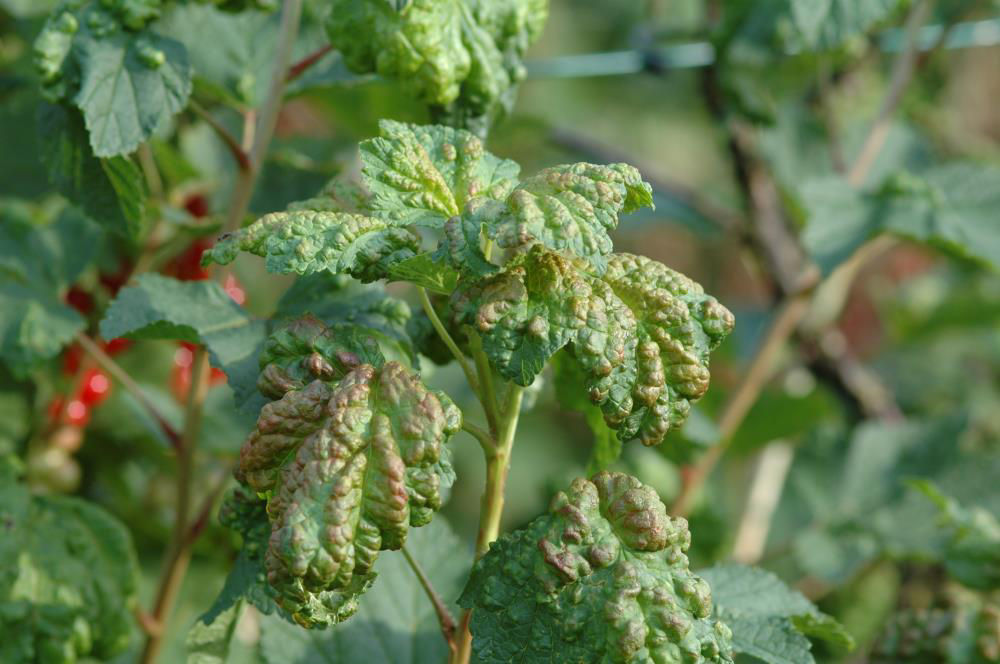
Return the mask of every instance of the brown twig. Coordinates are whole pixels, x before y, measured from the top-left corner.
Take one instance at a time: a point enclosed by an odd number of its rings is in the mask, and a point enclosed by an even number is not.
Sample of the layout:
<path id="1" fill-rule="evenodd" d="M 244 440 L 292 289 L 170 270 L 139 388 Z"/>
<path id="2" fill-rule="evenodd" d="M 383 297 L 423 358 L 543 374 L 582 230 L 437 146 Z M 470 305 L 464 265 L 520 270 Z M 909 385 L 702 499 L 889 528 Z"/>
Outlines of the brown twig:
<path id="1" fill-rule="evenodd" d="M 179 447 L 181 436 L 159 411 L 142 389 L 126 371 L 101 349 L 97 343 L 84 333 L 79 333 L 76 338 L 81 347 L 109 374 L 117 380 L 153 418 L 161 429 L 174 449 Z"/>
<path id="2" fill-rule="evenodd" d="M 250 168 L 250 159 L 247 153 L 229 130 L 225 127 L 210 113 L 199 104 L 192 100 L 190 104 L 190 109 L 212 128 L 223 142 L 237 163 L 240 171 L 248 171 Z"/>
<path id="3" fill-rule="evenodd" d="M 780 310 L 756 352 L 746 373 L 722 411 L 719 422 L 719 441 L 684 475 L 681 491 L 671 508 L 672 514 L 684 516 L 689 513 L 696 495 L 728 448 L 734 434 L 757 399 L 769 377 L 774 358 L 808 313 L 815 286 L 807 286 L 786 294 Z M 920 0 L 907 18 L 907 42 L 894 67 L 893 81 L 871 130 L 865 144 L 875 146 L 863 148 L 850 170 L 852 182 L 863 182 L 885 140 L 872 137 L 878 134 L 887 114 L 891 115 L 900 101 L 905 84 L 912 78 L 914 57 L 919 47 L 918 33 L 931 0 Z M 841 289 L 846 291 L 853 279 L 872 253 L 871 247 L 883 241 L 878 237 L 872 242 L 864 245 L 820 284 L 821 288 L 832 280 L 840 280 Z M 752 163 L 735 134 L 731 134 L 729 144 L 734 160 L 735 175 L 752 209 L 754 200 L 751 171 Z M 704 87 L 709 104 L 720 117 L 726 117 L 720 94 L 709 78 Z M 714 66 L 704 75 L 711 77 Z"/>
<path id="4" fill-rule="evenodd" d="M 201 346 L 196 350 L 192 368 L 193 387 L 189 393 L 184 432 L 178 452 L 177 489 L 178 493 L 177 512 L 167 558 L 160 579 L 153 614 L 158 621 L 167 623 L 190 560 L 192 545 L 189 520 L 190 496 L 194 450 L 200 429 L 205 396 L 207 392 L 209 371 L 206 350 Z M 239 226 L 247 212 L 256 181 L 276 126 L 284 91 L 286 70 L 299 25 L 303 0 L 285 0 L 282 12 L 278 43 L 274 59 L 275 63 L 269 92 L 259 114 L 247 112 L 244 117 L 246 123 L 256 122 L 252 129 L 245 127 L 244 136 L 253 142 L 250 149 L 241 148 L 249 157 L 248 168 L 239 171 L 223 227 L 223 232 L 231 232 Z M 155 662 L 163 645 L 162 636 L 149 635 L 140 660 L 141 664 L 151 664 Z M 227 267 L 215 271 L 215 279 L 221 283 L 229 273 Z"/>
<path id="5" fill-rule="evenodd" d="M 316 50 L 289 67 L 285 80 L 286 83 L 291 82 L 303 75 L 309 69 L 326 55 L 334 50 L 333 46 L 329 44 Z"/>
<path id="6" fill-rule="evenodd" d="M 443 637 L 447 643 L 451 653 L 455 653 L 457 649 L 457 644 L 455 639 L 456 623 L 448 608 L 437 592 L 419 564 L 404 545 L 401 550 L 405 558 L 431 602 L 437 615 Z"/>

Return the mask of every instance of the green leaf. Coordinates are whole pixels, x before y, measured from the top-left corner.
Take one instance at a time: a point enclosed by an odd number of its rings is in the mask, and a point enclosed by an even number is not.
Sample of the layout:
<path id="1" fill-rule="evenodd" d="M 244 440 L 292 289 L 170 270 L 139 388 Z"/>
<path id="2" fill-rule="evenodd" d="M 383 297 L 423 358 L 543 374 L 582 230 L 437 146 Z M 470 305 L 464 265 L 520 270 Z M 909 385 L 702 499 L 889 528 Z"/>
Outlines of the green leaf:
<path id="1" fill-rule="evenodd" d="M 389 276 L 391 280 L 407 281 L 430 291 L 449 296 L 456 288 L 459 278 L 459 273 L 454 269 L 440 261 L 435 260 L 434 255 L 430 252 L 425 252 L 392 265 L 389 270 Z"/>
<path id="2" fill-rule="evenodd" d="M 451 300 L 457 322 L 473 327 L 482 337 L 485 353 L 502 376 L 523 386 L 530 385 L 554 353 L 567 346 L 587 377 L 584 386 L 592 402 L 600 406 L 608 425 L 618 429 L 621 440 L 638 437 L 646 444 L 656 444 L 686 419 L 691 403 L 704 394 L 709 382 L 708 355 L 732 329 L 733 315 L 690 279 L 650 259 L 629 254 L 610 255 L 604 276 L 593 275 L 588 264 L 536 246 L 510 263 L 497 276 L 461 285 Z"/>
<path id="3" fill-rule="evenodd" d="M 106 661 L 128 647 L 133 624 L 132 609 L 135 605 L 138 580 L 138 563 L 128 532 L 120 523 L 101 509 L 80 499 L 62 496 L 32 497 L 26 488 L 0 476 L 0 529 L 0 560 L 5 561 L 0 577 L 0 622 L 4 638 L 0 640 L 0 660 L 7 664 L 34 664 L 38 662 L 72 662 L 87 656 Z"/>
<path id="4" fill-rule="evenodd" d="M 73 100 L 83 113 L 94 154 L 98 157 L 109 157 L 133 152 L 160 127 L 186 106 L 191 89 L 191 69 L 184 46 L 173 40 L 148 31 L 135 36 L 118 34 L 97 39 L 82 39 L 79 44 L 80 74 L 80 89 Z"/>
<path id="5" fill-rule="evenodd" d="M 878 190 L 872 193 L 858 192 L 840 178 L 825 178 L 808 181 L 802 188 L 803 200 L 810 216 L 802 238 L 806 247 L 825 273 L 829 273 L 864 243 L 880 233 L 887 232 L 942 248 L 957 255 L 1000 269 L 1000 232 L 993 215 L 1000 199 L 1000 168 L 969 164 L 953 164 L 935 168 L 920 176 L 904 174 L 891 178 Z"/>
<path id="6" fill-rule="evenodd" d="M 711 586 L 717 616 L 733 629 L 733 650 L 752 655 L 771 664 L 810 664 L 814 661 L 810 651 L 810 645 L 805 636 L 821 639 L 843 651 L 848 651 L 854 647 L 853 639 L 837 621 L 821 612 L 799 592 L 789 588 L 773 574 L 762 569 L 733 564 L 718 566 L 698 572 Z"/>
<path id="7" fill-rule="evenodd" d="M 105 159 L 96 159 L 87 141 L 86 131 L 78 112 L 60 105 L 42 104 L 39 115 L 41 147 L 54 186 L 71 201 L 79 206 L 91 218 L 110 230 L 135 241 L 142 233 L 146 199 L 145 181 L 139 168 L 127 157 L 118 156 Z"/>
<path id="8" fill-rule="evenodd" d="M 413 224 L 440 227 L 450 218 L 459 215 L 470 200 L 476 197 L 485 197 L 497 200 L 505 198 L 516 184 L 519 166 L 512 161 L 498 158 L 486 151 L 481 140 L 468 132 L 438 125 L 422 127 L 383 119 L 379 124 L 380 135 L 360 143 L 364 182 L 373 195 L 370 205 L 373 213 L 395 225 Z"/>
<path id="9" fill-rule="evenodd" d="M 327 271 L 299 277 L 279 301 L 274 317 L 299 317 L 305 314 L 313 314 L 329 326 L 358 326 L 378 340 L 382 353 L 390 359 L 406 360 L 413 366 L 416 351 L 406 329 L 413 314 L 405 301 L 390 296 L 382 285 L 360 283 L 346 275 L 333 275 Z"/>
<path id="10" fill-rule="evenodd" d="M 515 85 L 526 76 L 521 59 L 528 47 L 540 34 L 547 15 L 547 2 L 536 0 L 512 0 L 471 5 L 457 0 L 414 0 L 401 12 L 384 0 L 336 0 L 332 4 L 326 26 L 330 41 L 342 54 L 349 68 L 358 73 L 374 73 L 398 81 L 405 90 L 445 116 L 448 124 L 487 129 L 493 118 L 512 105 Z"/>
<path id="11" fill-rule="evenodd" d="M 819 50 L 829 50 L 843 45 L 850 40 L 863 35 L 892 16 L 895 11 L 904 4 L 901 0 L 791 0 L 791 11 L 794 22 L 807 47 Z"/>
<path id="12" fill-rule="evenodd" d="M 631 212 L 645 206 L 652 206 L 652 187 L 642 179 L 637 169 L 626 164 L 594 165 L 585 162 L 548 168 L 520 182 L 507 199 L 507 211 L 498 222 L 495 234 L 498 246 L 506 248 L 518 248 L 540 243 L 551 249 L 563 250 L 603 267 L 605 257 L 612 252 L 614 246 L 608 233 L 617 227 L 619 214 Z"/>
<path id="13" fill-rule="evenodd" d="M 74 282 L 85 267 L 93 260 L 100 245 L 100 231 L 88 219 L 71 209 L 64 210 L 52 224 L 36 226 L 24 215 L 9 207 L 0 207 L 0 357 L 14 373 L 20 375 L 36 367 L 42 362 L 55 356 L 85 325 L 83 318 L 62 301 L 63 290 Z"/>
<path id="14" fill-rule="evenodd" d="M 230 644 L 239 618 L 241 613 L 242 605 L 238 603 L 219 614 L 209 625 L 198 620 L 191 628 L 186 638 L 187 656 L 186 664 L 225 664 L 228 657 Z"/>
<path id="15" fill-rule="evenodd" d="M 914 480 L 909 483 L 930 499 L 938 507 L 941 521 L 951 531 L 943 561 L 948 572 L 952 577 L 967 587 L 987 591 L 1000 587 L 1000 521 L 988 511 L 980 507 L 965 508 L 957 501 L 941 492 L 932 482 L 925 480 Z"/>
<path id="16" fill-rule="evenodd" d="M 340 212 L 304 210 L 268 214 L 248 227 L 224 236 L 210 249 L 203 253 L 202 263 L 229 264 L 242 250 L 265 258 L 268 272 L 307 274 L 328 270 L 335 273 L 348 273 L 364 281 L 370 281 L 384 277 L 393 264 L 415 256 L 420 247 L 419 239 L 408 231 L 376 218 Z"/>
<path id="17" fill-rule="evenodd" d="M 688 569 L 685 551 L 691 542 L 685 519 L 671 519 L 654 491 L 633 478 L 619 473 L 601 472 L 589 480 L 576 479 L 567 493 L 557 493 L 547 514 L 532 521 L 526 528 L 502 536 L 476 564 L 458 603 L 464 608 L 473 609 L 471 622 L 474 656 L 478 662 L 585 662 L 678 661 L 681 656 L 697 662 L 731 663 L 730 632 L 726 625 L 711 618 L 712 602 L 708 584 Z"/>
<path id="18" fill-rule="evenodd" d="M 205 89 L 214 96 L 240 105 L 258 107 L 266 94 L 273 65 L 273 56 L 277 43 L 278 16 L 271 13 L 249 10 L 236 13 L 223 11 L 206 3 L 189 3 L 174 7 L 157 25 L 157 31 L 185 45 L 199 91 Z"/>
<path id="19" fill-rule="evenodd" d="M 555 390 L 560 406 L 568 410 L 582 413 L 587 424 L 593 434 L 593 445 L 587 467 L 588 475 L 607 469 L 620 457 L 622 450 L 622 442 L 613 430 L 605 423 L 601 410 L 589 401 L 585 393 L 578 388 L 587 380 L 580 368 L 567 353 L 557 353 L 552 360 Z"/>
<path id="20" fill-rule="evenodd" d="M 252 318 L 224 292 L 217 283 L 210 281 L 181 281 L 154 273 L 139 275 L 133 284 L 122 289 L 106 311 L 100 326 L 102 336 L 107 339 L 126 337 L 133 339 L 174 339 L 203 344 L 208 348 L 213 365 L 225 371 L 230 378 L 238 401 L 246 399 L 246 373 L 252 373 L 251 385 L 256 379 L 256 355 L 265 338 L 265 323 Z"/>
<path id="21" fill-rule="evenodd" d="M 305 321 L 305 328 L 295 328 L 266 348 L 261 361 L 269 363 L 261 377 L 272 397 L 283 391 L 281 398 L 264 406 L 257 424 L 241 451 L 237 477 L 258 493 L 268 495 L 267 514 L 272 528 L 264 561 L 278 604 L 302 624 L 316 623 L 311 600 L 318 593 L 333 592 L 357 596 L 372 582 L 372 567 L 380 550 L 401 548 L 411 527 L 428 524 L 454 478 L 445 441 L 460 427 L 461 413 L 444 394 L 431 392 L 398 362 L 381 362 L 375 346 L 349 340 L 337 331 L 323 332 L 318 322 Z M 299 347 L 304 342 L 312 349 L 304 362 L 300 359 L 307 350 Z"/>
<path id="22" fill-rule="evenodd" d="M 359 601 L 358 611 L 352 619 L 330 630 L 307 630 L 272 616 L 262 620 L 260 650 L 264 664 L 330 664 L 334 662 L 381 661 L 397 664 L 422 664 L 446 661 L 449 649 L 442 637 L 434 609 L 403 556 L 395 554 L 380 556 L 375 566 L 377 581 Z M 471 561 L 472 555 L 443 518 L 438 517 L 425 527 L 412 531 L 405 545 L 452 613 L 456 617 L 455 602 L 467 571 L 466 561 Z"/>

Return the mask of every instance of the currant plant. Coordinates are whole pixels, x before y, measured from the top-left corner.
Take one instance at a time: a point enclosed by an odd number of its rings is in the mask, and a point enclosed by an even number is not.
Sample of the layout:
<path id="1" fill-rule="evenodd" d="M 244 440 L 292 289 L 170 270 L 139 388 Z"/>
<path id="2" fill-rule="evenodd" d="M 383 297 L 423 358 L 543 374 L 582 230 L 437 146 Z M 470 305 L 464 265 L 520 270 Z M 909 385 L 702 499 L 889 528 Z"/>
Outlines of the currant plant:
<path id="1" fill-rule="evenodd" d="M 975 0 L 715 2 L 646 3 L 642 22 L 618 4 L 590 5 L 523 0 L 0 0 L 1 132 L 29 173 L 27 186 L 0 162 L 0 570 L 0 664 L 414 662 L 692 664 L 870 662 L 1000 663 L 1000 524 L 996 497 L 996 279 L 981 269 L 1000 265 L 995 223 L 1000 171 L 977 162 L 938 163 L 967 148 L 935 106 L 903 95 L 922 68 L 942 75 L 941 51 L 989 41 L 991 11 Z M 526 80 L 643 72 L 642 86 L 674 68 L 698 67 L 697 92 L 724 155 L 694 169 L 704 191 L 662 179 L 678 145 L 693 165 L 699 123 L 648 149 L 639 145 L 669 105 L 612 96 L 595 82 L 596 113 L 580 113 L 572 92 L 552 110 L 539 108 L 572 88 Z M 525 60 L 546 27 L 571 54 L 604 24 L 630 28 L 635 49 Z M 941 250 L 956 262 L 942 266 L 908 245 L 861 289 L 862 265 L 903 240 Z M 648 230 L 664 209 L 706 246 L 690 252 L 691 237 Z M 894 60 L 879 100 L 863 98 L 886 54 Z M 544 408 L 559 414 L 562 437 L 538 433 Z M 636 155 L 600 143 L 611 126 Z M 25 106 L 40 135 L 24 148 Z M 878 336 L 856 322 L 878 308 Z M 558 447 L 588 441 L 589 460 Z M 548 503 L 512 513 L 534 491 Z M 717 297 L 652 254 L 697 276 Z M 875 359 L 873 335 L 894 342 Z"/>

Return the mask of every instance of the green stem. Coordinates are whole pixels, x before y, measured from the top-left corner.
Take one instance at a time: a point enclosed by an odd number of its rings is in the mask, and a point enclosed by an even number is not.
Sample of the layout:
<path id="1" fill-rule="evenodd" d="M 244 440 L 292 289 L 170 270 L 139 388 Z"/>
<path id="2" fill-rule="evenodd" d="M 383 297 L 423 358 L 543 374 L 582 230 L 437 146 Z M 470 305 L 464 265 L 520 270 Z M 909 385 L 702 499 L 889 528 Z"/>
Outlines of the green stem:
<path id="1" fill-rule="evenodd" d="M 495 438 L 499 436 L 499 403 L 497 399 L 493 378 L 493 372 L 489 364 L 488 358 L 483 350 L 481 339 L 477 333 L 469 333 L 470 345 L 480 384 L 480 398 L 490 430 L 491 435 Z"/>
<path id="2" fill-rule="evenodd" d="M 472 390 L 478 394 L 479 389 L 475 374 L 467 359 L 458 347 L 438 316 L 425 288 L 417 286 L 417 289 L 423 308 L 436 332 L 451 352 L 461 367 Z"/>
<path id="3" fill-rule="evenodd" d="M 489 549 L 490 544 L 498 538 L 504 503 L 505 486 L 509 468 L 512 449 L 519 418 L 524 388 L 511 384 L 508 390 L 507 398 L 499 425 L 499 432 L 495 452 L 486 456 L 486 484 L 482 502 L 476 546 L 476 559 L 481 558 Z M 452 664 L 467 664 L 471 656 L 472 637 L 469 628 L 472 612 L 468 610 L 463 614 L 459 628 L 457 650 L 451 660 Z"/>

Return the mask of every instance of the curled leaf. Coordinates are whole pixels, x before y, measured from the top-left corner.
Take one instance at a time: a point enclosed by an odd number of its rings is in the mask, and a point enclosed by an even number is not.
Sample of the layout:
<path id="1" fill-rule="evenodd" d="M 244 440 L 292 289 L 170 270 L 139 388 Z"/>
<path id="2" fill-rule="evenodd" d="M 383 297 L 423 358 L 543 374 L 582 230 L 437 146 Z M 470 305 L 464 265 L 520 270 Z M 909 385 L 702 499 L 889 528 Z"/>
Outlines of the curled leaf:
<path id="1" fill-rule="evenodd" d="M 362 142 L 360 146 L 365 186 L 373 193 L 369 204 L 373 214 L 385 218 L 398 225 L 413 224 L 440 227 L 448 219 L 461 213 L 467 203 L 474 198 L 503 199 L 516 185 L 519 167 L 515 162 L 497 157 L 486 151 L 481 139 L 466 131 L 438 125 L 422 126 L 384 120 L 379 123 L 379 136 Z"/>
<path id="2" fill-rule="evenodd" d="M 563 250 L 602 266 L 604 257 L 613 251 L 613 243 L 608 233 L 617 227 L 619 213 L 628 213 L 645 206 L 652 206 L 652 187 L 641 178 L 637 169 L 626 164 L 596 165 L 585 162 L 548 168 L 521 182 L 507 198 L 507 212 L 499 218 L 495 232 L 498 246 L 514 248 L 540 243 L 552 249 Z"/>
<path id="3" fill-rule="evenodd" d="M 451 116 L 458 124 L 485 128 L 492 118 L 511 105 L 513 87 L 525 77 L 525 70 L 521 59 L 530 44 L 539 36 L 547 15 L 547 0 L 414 0 L 402 6 L 383 0 L 336 0 L 332 5 L 326 27 L 332 44 L 342 53 L 349 68 L 358 73 L 374 73 L 400 81 L 401 85 L 423 102 Z"/>
<path id="4" fill-rule="evenodd" d="M 673 662 L 731 664 L 730 632 L 724 623 L 711 619 L 712 605 L 709 585 L 690 571 L 685 553 L 691 542 L 686 520 L 670 518 L 655 492 L 632 477 L 619 473 L 601 472 L 590 480 L 576 479 L 567 492 L 555 495 L 548 513 L 521 530 L 502 536 L 476 565 L 458 603 L 472 610 L 473 651 L 480 662 L 605 662 L 633 663 Z"/>
<path id="5" fill-rule="evenodd" d="M 242 250 L 265 258 L 269 272 L 305 274 L 326 270 L 336 273 L 348 273 L 363 281 L 372 281 L 386 276 L 392 264 L 415 256 L 419 250 L 419 238 L 406 230 L 372 217 L 339 212 L 316 210 L 298 210 L 269 214 L 248 227 L 222 237 L 217 244 L 203 254 L 202 263 L 231 263 Z"/>
<path id="6" fill-rule="evenodd" d="M 733 328 L 733 315 L 692 280 L 653 260 L 629 254 L 610 255 L 604 276 L 596 276 L 586 262 L 535 245 L 532 250 L 509 263 L 499 275 L 461 285 L 451 300 L 457 323 L 469 325 L 482 336 L 484 350 L 500 374 L 521 385 L 529 385 L 554 353 L 567 347 L 587 375 L 585 388 L 593 402 L 599 405 L 609 426 L 617 428 L 623 441 L 637 436 L 646 444 L 655 444 L 686 419 L 691 404 L 707 391 L 709 354 Z"/>

